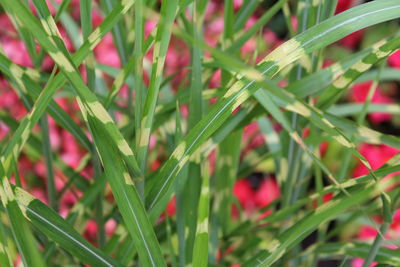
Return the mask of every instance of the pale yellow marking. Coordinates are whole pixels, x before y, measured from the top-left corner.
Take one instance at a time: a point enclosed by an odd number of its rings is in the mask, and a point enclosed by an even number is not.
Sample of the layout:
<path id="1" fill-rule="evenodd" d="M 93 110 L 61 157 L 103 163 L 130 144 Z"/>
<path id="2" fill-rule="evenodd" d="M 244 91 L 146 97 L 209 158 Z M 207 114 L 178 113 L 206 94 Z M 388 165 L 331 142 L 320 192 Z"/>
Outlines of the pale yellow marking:
<path id="1" fill-rule="evenodd" d="M 129 10 L 132 5 L 133 5 L 134 1 L 130 0 L 122 0 L 121 5 L 122 3 L 123 8 L 121 12 L 123 14 L 124 14 Z"/>
<path id="2" fill-rule="evenodd" d="M 231 109 L 232 113 L 237 107 L 251 96 L 250 92 L 247 90 L 244 91 L 236 98 L 232 107 Z"/>
<path id="3" fill-rule="evenodd" d="M 286 179 L 288 172 L 288 163 L 287 159 L 282 157 L 280 161 L 279 160 L 280 170 L 281 170 L 280 173 L 279 179 L 281 182 L 285 182 L 286 180 Z"/>
<path id="4" fill-rule="evenodd" d="M 371 67 L 371 64 L 369 64 L 365 63 L 361 61 L 359 62 L 352 67 L 352 69 L 356 69 L 355 70 L 361 73 L 367 70 Z"/>
<path id="5" fill-rule="evenodd" d="M 201 195 L 204 196 L 205 196 L 209 195 L 210 191 L 208 186 L 204 186 L 206 187 L 202 187 L 201 191 Z M 203 179 L 208 179 L 206 178 L 205 178 Z"/>
<path id="6" fill-rule="evenodd" d="M 13 154 L 16 161 L 17 160 L 19 152 L 19 144 L 16 144 L 13 150 Z"/>
<path id="7" fill-rule="evenodd" d="M 86 122 L 88 121 L 87 116 L 87 110 L 79 96 L 76 98 L 79 106 L 81 110 L 82 114 L 83 117 Z"/>
<path id="8" fill-rule="evenodd" d="M 132 185 L 133 187 L 134 184 L 130 176 L 127 172 L 124 172 L 123 174 L 125 183 L 129 185 Z"/>
<path id="9" fill-rule="evenodd" d="M 16 187 L 15 190 L 15 196 L 18 201 L 19 202 L 23 204 L 24 206 L 28 206 L 33 200 L 37 199 L 30 194 L 22 189 L 18 187 Z"/>
<path id="10" fill-rule="evenodd" d="M 64 67 L 67 72 L 74 72 L 75 70 L 74 66 L 71 64 L 63 53 L 59 51 L 55 52 L 49 52 L 50 55 L 54 60 L 60 67 Z"/>
<path id="11" fill-rule="evenodd" d="M 200 164 L 201 162 L 202 157 L 202 153 L 200 152 L 203 152 L 199 149 L 197 149 L 190 157 L 189 159 L 191 163 L 192 162 Z"/>
<path id="12" fill-rule="evenodd" d="M 185 142 L 180 143 L 177 147 L 176 147 L 174 152 L 173 154 L 174 158 L 179 159 L 183 156 L 186 148 L 186 146 Z"/>
<path id="13" fill-rule="evenodd" d="M 291 111 L 298 113 L 303 116 L 305 117 L 309 117 L 311 116 L 311 112 L 308 108 L 298 101 L 296 101 L 293 103 L 288 105 L 286 108 Z"/>
<path id="14" fill-rule="evenodd" d="M 139 143 L 139 147 L 145 147 L 147 146 L 150 135 L 150 128 L 142 128 L 142 131 L 140 135 Z"/>
<path id="15" fill-rule="evenodd" d="M 387 56 L 388 55 L 392 52 L 395 52 L 393 51 L 388 51 L 390 52 L 381 51 L 379 48 L 375 53 L 375 54 L 378 58 L 382 58 Z"/>
<path id="16" fill-rule="evenodd" d="M 258 70 L 254 69 L 243 69 L 239 71 L 246 77 L 251 80 L 258 81 L 263 81 L 264 79 L 263 75 Z"/>
<path id="17" fill-rule="evenodd" d="M 238 81 L 225 93 L 223 97 L 224 99 L 228 98 L 238 92 L 241 88 L 245 86 L 245 83 L 242 81 L 240 80 Z"/>
<path id="18" fill-rule="evenodd" d="M 275 239 L 270 242 L 269 243 L 267 246 L 267 250 L 270 252 L 272 252 L 276 250 L 281 244 L 279 240 Z"/>
<path id="19" fill-rule="evenodd" d="M 23 143 L 28 139 L 30 132 L 30 125 L 31 123 L 29 122 L 21 135 L 21 138 Z"/>
<path id="20" fill-rule="evenodd" d="M 312 62 L 310 57 L 301 57 L 299 61 L 299 62 L 301 65 L 302 66 L 306 69 L 306 71 L 310 72 L 312 68 Z"/>
<path id="21" fill-rule="evenodd" d="M 187 155 L 183 157 L 181 161 L 180 161 L 178 165 L 179 169 L 179 170 L 183 168 L 183 167 L 189 159 L 189 156 Z"/>
<path id="22" fill-rule="evenodd" d="M 97 102 L 89 102 L 87 103 L 92 115 L 99 119 L 99 120 L 105 124 L 108 123 L 112 123 L 113 121 L 111 117 L 100 103 L 96 101 Z"/>
<path id="23" fill-rule="evenodd" d="M 321 1 L 322 0 L 313 0 L 312 4 L 314 7 L 319 5 Z"/>
<path id="24" fill-rule="evenodd" d="M 22 77 L 24 73 L 24 72 L 20 67 L 15 64 L 11 64 L 9 67 L 11 72 L 17 77 L 15 78 L 22 79 Z"/>
<path id="25" fill-rule="evenodd" d="M 164 62 L 164 57 L 160 57 L 159 55 L 157 62 L 157 66 L 156 71 L 157 76 L 161 76 L 163 74 Z"/>
<path id="26" fill-rule="evenodd" d="M 306 3 L 303 1 L 299 1 L 297 5 L 297 9 L 300 11 L 304 9 L 306 7 Z"/>
<path id="27" fill-rule="evenodd" d="M 333 82 L 333 86 L 337 88 L 341 88 L 341 89 L 346 87 L 347 86 L 352 82 L 344 76 L 343 76 L 339 78 Z"/>
<path id="28" fill-rule="evenodd" d="M 301 43 L 295 40 L 296 39 L 291 39 L 280 46 L 273 51 L 268 55 L 266 56 L 262 62 L 271 61 L 276 62 L 280 69 L 284 67 L 305 55 L 305 50 L 301 47 Z"/>
<path id="29" fill-rule="evenodd" d="M 44 19 L 40 19 L 42 25 L 46 33 L 51 36 L 52 34 L 53 36 L 52 29 L 51 30 L 50 26 L 48 22 L 49 19 L 47 19 L 47 21 Z"/>
<path id="30" fill-rule="evenodd" d="M 334 139 L 338 141 L 338 142 L 346 147 L 351 148 L 353 147 L 352 144 L 341 135 L 336 135 L 338 136 L 334 136 Z"/>
<path id="31" fill-rule="evenodd" d="M 100 40 L 101 35 L 101 31 L 99 27 L 98 27 L 89 35 L 88 40 L 90 44 L 90 49 L 92 50 L 97 44 Z"/>
<path id="32" fill-rule="evenodd" d="M 0 185 L 0 188 L 3 190 L 2 195 L 3 203 L 6 204 L 10 201 L 11 201 L 15 200 L 13 191 L 12 190 L 8 180 L 7 177 L 3 177 L 3 185 L 2 189 Z"/>
<path id="33" fill-rule="evenodd" d="M 341 64 L 334 64 L 331 68 L 331 70 L 333 74 L 333 76 L 335 79 L 344 73 L 344 70 Z"/>
<path id="34" fill-rule="evenodd" d="M 132 156 L 133 154 L 133 153 L 125 139 L 120 139 L 118 142 L 118 147 L 121 152 L 126 156 Z"/>
<path id="35" fill-rule="evenodd" d="M 34 69 L 26 69 L 25 72 L 29 77 L 35 81 L 38 81 L 40 79 L 40 75 L 39 71 L 38 71 Z"/>
<path id="36" fill-rule="evenodd" d="M 10 68 L 10 70 L 14 75 L 16 79 L 17 84 L 19 85 L 24 93 L 28 93 L 27 92 L 26 88 L 22 81 L 22 79 L 24 72 L 22 69 L 15 64 L 11 64 L 9 68 Z"/>
<path id="37" fill-rule="evenodd" d="M 331 128 L 335 128 L 335 126 L 329 121 L 328 121 L 325 117 L 321 119 L 323 123 L 324 123 L 330 127 Z"/>
<path id="38" fill-rule="evenodd" d="M 380 134 L 379 133 L 372 130 L 366 127 L 360 127 L 358 130 L 358 134 L 363 137 L 367 139 L 369 143 L 378 144 L 382 143 L 381 142 L 380 138 Z"/>
<path id="39" fill-rule="evenodd" d="M 196 230 L 196 234 L 198 234 L 207 233 L 208 231 L 208 221 L 206 217 L 203 221 L 198 224 Z"/>

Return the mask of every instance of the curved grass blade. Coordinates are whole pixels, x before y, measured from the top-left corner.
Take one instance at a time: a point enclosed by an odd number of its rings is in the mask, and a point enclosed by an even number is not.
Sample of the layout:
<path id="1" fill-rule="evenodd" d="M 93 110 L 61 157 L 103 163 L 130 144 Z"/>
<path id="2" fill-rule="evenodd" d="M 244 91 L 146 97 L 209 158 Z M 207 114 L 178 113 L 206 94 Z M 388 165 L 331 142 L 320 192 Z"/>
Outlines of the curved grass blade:
<path id="1" fill-rule="evenodd" d="M 20 152 L 34 126 L 43 114 L 52 97 L 56 90 L 62 86 L 66 82 L 66 78 L 61 73 L 54 77 L 51 77 L 43 91 L 39 96 L 31 112 L 21 122 L 11 141 L 7 146 L 1 159 L 7 175 L 10 171 L 11 153 L 16 157 Z M 126 13 L 129 8 L 134 4 L 134 0 L 129 1 L 129 0 L 120 4 L 106 17 L 101 25 L 96 28 L 75 54 L 73 58 L 75 64 L 79 65 L 96 45 L 97 45 L 106 33 L 112 28 L 122 15 Z M 30 71 L 25 72 L 29 75 L 35 75 Z"/>
<path id="2" fill-rule="evenodd" d="M 16 200 L 24 215 L 33 225 L 57 243 L 63 248 L 67 250 L 84 262 L 93 266 L 121 266 L 121 265 L 90 244 L 70 225 L 54 211 L 46 205 L 19 187 L 15 187 Z"/>
<path id="3" fill-rule="evenodd" d="M 209 173 L 208 162 L 205 162 L 202 166 L 202 181 L 197 220 L 196 232 L 193 250 L 193 266 L 203 267 L 208 266 L 208 247 L 209 231 L 208 227 L 209 221 L 209 213 L 210 197 L 209 178 L 210 180 Z"/>
<path id="4" fill-rule="evenodd" d="M 38 79 L 37 74 L 33 70 L 21 67 L 12 62 L 0 51 L 0 71 L 13 80 L 21 87 L 23 93 L 29 94 L 30 98 L 35 99 L 39 97 L 41 88 L 39 84 L 34 80 L 32 78 Z M 71 133 L 86 149 L 90 150 L 92 145 L 88 138 L 82 130 L 70 117 L 55 101 L 51 100 L 49 104 L 48 109 L 49 114 L 56 120 L 59 125 Z"/>
<path id="5" fill-rule="evenodd" d="M 358 29 L 398 17 L 400 13 L 400 4 L 394 0 L 382 2 L 373 2 L 358 6 L 329 19 L 313 27 L 282 45 L 270 54 L 257 66 L 257 70 L 267 77 L 273 76 L 285 67 L 306 54 L 323 47 L 337 40 Z M 229 116 L 234 109 L 250 97 L 259 88 L 255 82 L 263 80 L 257 73 L 251 72 L 249 76 L 253 75 L 255 80 L 251 81 L 244 78 L 235 83 L 202 120 L 191 130 L 187 136 L 175 150 L 169 159 L 163 166 L 156 178 L 156 184 L 146 192 L 146 198 L 149 204 L 153 221 L 161 211 L 169 198 L 168 192 L 173 181 L 176 175 L 189 158 L 201 144 L 205 142 L 220 126 Z M 161 199 L 161 202 L 155 210 L 156 205 Z"/>
<path id="6" fill-rule="evenodd" d="M 362 189 L 356 191 L 352 191 L 351 195 L 336 197 L 327 203 L 321 206 L 299 221 L 279 236 L 278 238 L 271 241 L 267 249 L 260 252 L 254 257 L 246 262 L 243 266 L 247 267 L 250 266 L 270 266 L 275 262 L 291 248 L 302 240 L 310 233 L 323 223 L 328 221 L 349 208 L 362 203 L 369 198 L 377 195 L 380 191 L 375 183 L 364 185 Z"/>
<path id="7" fill-rule="evenodd" d="M 371 68 L 375 64 L 376 64 L 381 60 L 387 57 L 394 52 L 400 47 L 400 37 L 387 41 L 385 40 L 376 44 L 373 48 L 372 52 L 353 65 L 349 70 L 344 73 L 341 77 L 334 81 L 332 85 L 326 89 L 322 95 L 318 99 L 316 106 L 323 110 L 328 108 L 339 99 L 341 95 L 347 87 L 363 73 Z"/>
<path id="8" fill-rule="evenodd" d="M 364 243 L 348 242 L 341 242 L 337 243 L 327 243 L 319 245 L 315 248 L 315 252 L 316 252 L 322 255 L 322 257 L 330 255 L 328 257 L 337 256 L 347 256 L 361 258 L 367 258 L 369 251 L 369 245 Z M 376 261 L 381 264 L 396 265 L 394 266 L 400 265 L 400 254 L 398 250 L 394 250 L 387 248 L 381 248 L 379 252 L 376 257 Z"/>
<path id="9" fill-rule="evenodd" d="M 0 197 L 3 205 L 6 211 L 10 224 L 14 238 L 23 262 L 27 266 L 46 266 L 41 255 L 39 251 L 39 247 L 24 217 L 23 218 L 23 213 L 17 203 L 16 197 L 12 188 L 6 176 L 2 176 L 0 186 Z M 0 172 L 4 174 L 3 166 L 0 165 Z"/>
<path id="10" fill-rule="evenodd" d="M 171 35 L 171 28 L 176 15 L 177 15 L 178 5 L 178 0 L 172 0 L 167 2 L 163 2 L 161 8 L 161 18 L 157 27 L 157 31 L 154 43 L 153 62 L 149 85 L 146 96 L 142 112 L 141 124 L 140 125 L 137 150 L 139 167 L 143 170 L 145 165 L 148 147 L 156 104 L 161 83 L 163 75 L 164 63 Z"/>
<path id="11" fill-rule="evenodd" d="M 91 127 L 93 136 L 99 152 L 104 168 L 105 174 L 110 184 L 125 223 L 129 225 L 128 230 L 133 240 L 141 262 L 146 266 L 166 266 L 152 226 L 147 217 L 143 204 L 130 176 L 126 171 L 122 160 L 118 160 L 119 156 L 118 148 L 112 147 L 107 147 L 110 137 L 107 135 L 103 124 L 96 118 L 87 117 L 88 122 Z"/>
<path id="12" fill-rule="evenodd" d="M 22 22 L 33 31 L 38 40 L 47 51 L 71 83 L 79 95 L 78 100 L 85 119 L 88 124 L 96 143 L 105 167 L 105 172 L 113 189 L 118 205 L 121 209 L 121 212 L 127 224 L 132 225 L 129 229 L 133 239 L 137 241 L 136 245 L 138 250 L 141 261 L 146 265 L 157 266 L 161 266 L 165 265 L 152 225 L 146 222 L 147 218 L 135 188 L 131 182 L 131 177 L 126 171 L 122 161 L 116 169 L 115 160 L 119 156 L 125 159 L 134 167 L 133 171 L 138 171 L 134 155 L 123 137 L 104 108 L 86 86 L 64 46 L 60 48 L 51 40 L 57 40 L 57 34 L 56 29 L 49 29 L 45 32 L 26 8 L 18 4 L 10 6 L 10 2 L 7 0 L 1 2 L 12 9 Z M 42 22 L 49 27 L 53 26 L 52 17 L 47 16 L 48 23 Z M 108 158 L 110 152 L 113 158 Z M 117 155 L 114 151 L 118 151 Z"/>

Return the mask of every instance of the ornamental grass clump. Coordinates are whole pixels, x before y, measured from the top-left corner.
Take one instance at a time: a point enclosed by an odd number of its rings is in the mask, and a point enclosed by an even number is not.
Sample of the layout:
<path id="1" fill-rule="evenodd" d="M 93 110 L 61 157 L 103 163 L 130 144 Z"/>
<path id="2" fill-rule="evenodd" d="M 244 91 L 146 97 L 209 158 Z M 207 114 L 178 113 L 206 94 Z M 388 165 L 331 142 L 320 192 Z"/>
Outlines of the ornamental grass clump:
<path id="1" fill-rule="evenodd" d="M 31 0 L 0 0 L 0 266 L 365 266 L 400 266 L 399 242 L 400 234 L 400 140 L 399 136 L 400 62 L 400 0 L 314 0 L 180 0 L 157 1 L 133 0 Z"/>

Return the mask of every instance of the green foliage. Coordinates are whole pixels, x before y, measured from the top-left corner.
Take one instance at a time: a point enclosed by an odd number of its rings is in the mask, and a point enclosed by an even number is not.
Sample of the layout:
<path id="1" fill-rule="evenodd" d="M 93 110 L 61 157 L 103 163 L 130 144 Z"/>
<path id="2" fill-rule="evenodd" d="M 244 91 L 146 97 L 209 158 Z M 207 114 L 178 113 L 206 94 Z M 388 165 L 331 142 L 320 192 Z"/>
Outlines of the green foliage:
<path id="1" fill-rule="evenodd" d="M 398 177 L 388 180 L 383 178 L 400 169 L 400 155 L 394 156 L 376 170 L 357 148 L 360 143 L 391 146 L 400 150 L 400 138 L 380 131 L 365 120 L 366 115 L 375 112 L 385 112 L 395 116 L 400 114 L 399 105 L 369 103 L 379 83 L 399 80 L 399 71 L 382 64 L 400 47 L 399 33 L 391 32 L 376 44 L 369 45 L 326 68 L 321 67 L 331 45 L 351 33 L 398 19 L 400 15 L 400 0 L 370 1 L 333 16 L 337 1 L 280 0 L 266 10 L 264 1 L 248 0 L 236 11 L 234 0 L 225 0 L 222 15 L 224 30 L 214 47 L 207 42 L 204 24 L 211 1 L 203 0 L 162 1 L 126 0 L 79 1 L 80 20 L 73 20 L 70 10 L 73 1 L 64 0 L 59 5 L 42 0 L 33 0 L 34 15 L 25 1 L 0 0 L 0 5 L 11 20 L 32 61 L 32 67 L 19 66 L 0 48 L 0 71 L 29 111 L 19 122 L 4 110 L 0 111 L 0 121 L 10 129 L 10 136 L 1 142 L 0 189 L 0 266 L 12 266 L 18 253 L 26 266 L 61 266 L 87 264 L 91 266 L 226 266 L 237 263 L 247 266 L 315 266 L 322 259 L 340 259 L 345 264 L 348 259 L 365 258 L 368 266 L 374 259 L 382 263 L 399 265 L 400 258 L 397 252 L 382 247 L 400 196 L 396 184 Z M 254 172 L 274 173 L 281 192 L 279 197 L 251 215 L 245 213 L 232 192 L 236 181 Z M 45 158 L 48 205 L 36 198 L 18 178 L 18 163 L 24 154 L 31 158 Z M 85 152 L 77 169 L 71 169 L 51 146 L 47 115 L 51 116 L 61 129 L 71 135 Z M 178 86 L 174 84 L 177 74 L 166 73 L 168 53 L 172 40 L 177 40 L 189 48 L 190 63 Z M 355 221 L 370 223 L 379 232 L 373 242 L 360 244 L 350 238 L 331 242 L 330 236 L 341 237 Z M 121 67 L 106 66 L 97 61 L 94 48 L 111 33 Z M 373 80 L 366 103 L 342 103 L 343 96 L 352 84 Z M 271 24 L 284 29 L 289 39 L 266 54 L 266 41 L 257 39 Z M 264 144 L 247 154 L 244 136 L 249 122 L 258 122 Z M 64 218 L 57 211 L 63 192 L 80 191 L 81 196 Z M 55 99 L 64 94 L 75 99 L 79 107 L 79 118 L 72 118 Z M 352 180 L 349 167 L 359 160 L 368 171 L 367 175 Z M 95 242 L 86 241 L 85 225 L 92 219 L 97 225 Z M 75 46 L 75 52 L 69 52 L 59 29 L 61 23 Z M 249 57 L 241 56 L 240 49 L 254 39 L 257 46 Z M 209 82 L 216 71 L 222 71 L 219 89 L 208 89 Z M 40 70 L 46 55 L 55 62 L 51 74 Z M 174 196 L 176 200 L 176 215 L 169 217 L 163 212 Z M 265 11 L 248 30 L 244 25 L 257 9 Z M 92 9 L 105 15 L 102 23 L 95 28 L 92 24 Z M 332 148 L 323 159 L 318 149 L 322 141 L 329 141 Z M 80 172 L 89 162 L 94 170 L 93 179 L 87 180 Z M 302 243 L 314 231 L 319 239 L 305 250 Z M 146 20 L 157 20 L 155 28 L 145 39 Z M 117 224 L 111 236 L 106 236 L 106 222 L 111 219 Z M 56 188 L 56 175 L 65 176 L 67 181 L 61 191 Z M 377 214 L 383 215 L 383 223 L 379 225 L 370 218 Z M 297 16 L 298 29 L 291 26 L 291 16 Z M 323 204 L 322 198 L 330 192 L 333 199 Z M 128 97 L 121 99 L 120 93 L 125 85 Z M 151 136 L 158 136 L 155 148 L 151 145 Z M 310 137 L 303 138 L 304 128 L 310 129 Z M 151 167 L 160 161 L 162 166 L 155 172 Z M 239 215 L 232 218 L 232 204 Z M 268 217 L 258 217 L 264 212 L 272 212 Z M 182 107 L 188 108 L 189 116 L 184 115 Z M 285 81 L 288 85 L 282 88 L 278 81 Z M 277 123 L 283 128 L 280 132 L 274 127 Z M 331 229 L 327 226 L 331 222 L 337 222 Z M 148 84 L 143 80 L 148 72 Z M 34 131 L 40 125 L 40 134 Z"/>

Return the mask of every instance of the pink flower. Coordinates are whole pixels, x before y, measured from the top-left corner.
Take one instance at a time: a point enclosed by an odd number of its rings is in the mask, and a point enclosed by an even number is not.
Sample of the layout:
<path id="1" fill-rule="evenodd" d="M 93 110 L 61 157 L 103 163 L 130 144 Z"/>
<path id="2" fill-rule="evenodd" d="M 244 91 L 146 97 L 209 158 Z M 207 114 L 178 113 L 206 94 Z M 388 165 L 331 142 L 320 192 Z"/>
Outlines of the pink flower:
<path id="1" fill-rule="evenodd" d="M 398 149 L 385 145 L 380 145 L 362 144 L 358 149 L 361 154 L 365 157 L 371 166 L 374 171 L 379 168 L 400 151 Z M 368 170 L 360 161 L 353 171 L 353 176 L 356 177 L 368 174 Z"/>
<path id="2" fill-rule="evenodd" d="M 342 12 L 350 8 L 354 5 L 354 0 L 339 0 L 336 8 L 336 12 L 335 13 L 337 14 Z"/>
<path id="3" fill-rule="evenodd" d="M 146 40 L 147 38 L 151 33 L 156 26 L 158 24 L 154 21 L 148 20 L 150 21 L 146 21 L 144 27 L 144 36 Z"/>
<path id="4" fill-rule="evenodd" d="M 351 101 L 359 103 L 364 103 L 366 99 L 372 84 L 372 80 L 367 82 L 359 83 L 355 85 L 351 88 L 350 95 L 349 97 Z M 384 95 L 381 88 L 377 87 L 371 100 L 372 103 L 381 104 L 389 104 L 395 102 L 389 97 Z M 379 123 L 389 121 L 392 117 L 390 113 L 375 112 L 369 115 L 370 120 L 374 123 Z"/>
<path id="5" fill-rule="evenodd" d="M 254 175 L 252 183 L 249 178 L 239 179 L 235 184 L 233 190 L 233 194 L 238 200 L 240 204 L 249 216 L 258 209 L 260 209 L 268 205 L 280 196 L 280 190 L 277 183 L 275 179 L 271 177 L 261 177 Z M 237 216 L 237 211 L 234 206 L 233 212 L 233 216 Z M 263 215 L 267 215 L 272 211 L 268 211 Z"/>
<path id="6" fill-rule="evenodd" d="M 260 131 L 258 124 L 256 122 L 252 122 L 244 127 L 243 139 L 242 142 L 246 144 L 245 152 L 248 152 L 258 147 L 262 146 L 265 142 L 264 143 L 264 138 L 261 132 Z"/>
<path id="7" fill-rule="evenodd" d="M 364 29 L 362 29 L 348 35 L 340 40 L 339 39 L 339 44 L 349 49 L 353 49 L 356 48 L 362 39 L 364 31 Z"/>
<path id="8" fill-rule="evenodd" d="M 89 220 L 86 225 L 86 228 L 84 232 L 84 236 L 89 242 L 94 243 L 96 242 L 97 234 L 97 225 L 95 221 L 93 220 Z"/>
<path id="9" fill-rule="evenodd" d="M 400 50 L 397 50 L 397 51 L 388 57 L 388 62 L 391 67 L 396 68 L 400 68 Z"/>
<path id="10" fill-rule="evenodd" d="M 114 67 L 120 67 L 120 60 L 118 54 L 116 50 L 113 42 L 112 35 L 108 33 L 97 46 L 94 50 L 95 55 L 98 62 L 102 64 L 107 65 Z"/>
<path id="11" fill-rule="evenodd" d="M 234 10 L 236 10 L 240 9 L 243 4 L 243 0 L 234 0 L 233 2 Z"/>
<path id="12" fill-rule="evenodd" d="M 352 267 L 362 267 L 364 263 L 364 259 L 358 258 L 357 258 L 353 260 L 352 263 Z M 378 263 L 375 262 L 371 263 L 370 267 L 376 266 L 377 264 Z"/>

